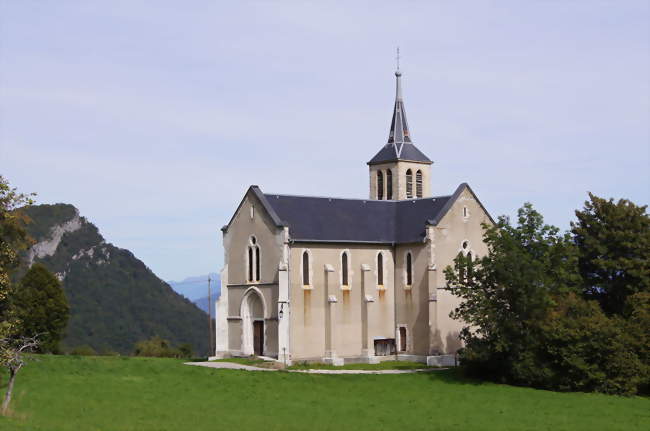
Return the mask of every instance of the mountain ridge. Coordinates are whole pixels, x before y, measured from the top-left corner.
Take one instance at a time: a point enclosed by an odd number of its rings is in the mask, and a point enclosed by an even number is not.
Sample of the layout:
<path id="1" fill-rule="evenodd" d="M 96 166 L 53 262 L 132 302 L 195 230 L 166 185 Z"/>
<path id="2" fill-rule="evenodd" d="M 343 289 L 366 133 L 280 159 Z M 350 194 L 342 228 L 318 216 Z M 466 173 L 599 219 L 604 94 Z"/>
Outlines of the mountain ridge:
<path id="1" fill-rule="evenodd" d="M 71 308 L 71 316 L 63 343 L 64 350 L 81 345 L 89 345 L 99 352 L 115 351 L 124 354 L 131 353 L 135 342 L 158 335 L 177 345 L 189 342 L 198 354 L 208 353 L 208 329 L 205 324 L 205 314 L 188 299 L 175 292 L 170 285 L 159 278 L 140 260 L 130 251 L 106 242 L 96 226 L 80 215 L 78 210 L 70 204 L 46 204 L 27 207 L 21 210 L 32 220 L 26 227 L 29 234 L 37 242 L 25 253 L 25 267 L 40 261 L 61 280 Z"/>

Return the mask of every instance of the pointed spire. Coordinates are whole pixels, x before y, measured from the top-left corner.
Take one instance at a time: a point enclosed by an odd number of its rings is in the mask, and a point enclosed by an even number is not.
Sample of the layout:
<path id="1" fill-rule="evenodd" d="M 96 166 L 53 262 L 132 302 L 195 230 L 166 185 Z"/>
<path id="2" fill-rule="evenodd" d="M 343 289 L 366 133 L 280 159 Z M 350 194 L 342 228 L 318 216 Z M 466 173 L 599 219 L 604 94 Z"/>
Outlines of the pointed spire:
<path id="1" fill-rule="evenodd" d="M 368 163 L 368 165 L 374 165 L 402 160 L 427 164 L 432 164 L 432 161 L 413 144 L 411 139 L 405 112 L 401 84 L 401 78 L 402 74 L 399 67 L 400 56 L 398 47 L 397 52 L 397 65 L 395 73 L 396 79 L 396 96 L 388 141 L 382 148 Z"/>
<path id="2" fill-rule="evenodd" d="M 393 144 L 396 153 L 398 157 L 400 156 L 404 143 L 411 143 L 410 135 L 404 107 L 401 85 L 401 77 L 402 73 L 399 69 L 399 49 L 398 51 L 398 67 L 395 73 L 396 79 L 396 96 L 390 131 L 388 141 L 389 144 Z"/>

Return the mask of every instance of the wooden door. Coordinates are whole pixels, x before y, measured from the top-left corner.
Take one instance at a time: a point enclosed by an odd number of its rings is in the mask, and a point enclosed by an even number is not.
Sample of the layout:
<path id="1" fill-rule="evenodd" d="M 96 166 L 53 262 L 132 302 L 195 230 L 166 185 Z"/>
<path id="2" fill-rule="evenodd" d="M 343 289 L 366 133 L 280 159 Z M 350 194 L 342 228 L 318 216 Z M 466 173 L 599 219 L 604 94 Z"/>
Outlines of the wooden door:
<path id="1" fill-rule="evenodd" d="M 264 321 L 254 321 L 253 323 L 254 341 L 253 339 L 254 347 L 254 354 L 258 356 L 263 355 L 264 337 Z"/>
<path id="2" fill-rule="evenodd" d="M 405 327 L 401 327 L 399 328 L 400 344 L 399 342 L 400 347 L 400 351 L 404 352 L 405 351 L 407 350 L 407 334 L 406 329 Z"/>

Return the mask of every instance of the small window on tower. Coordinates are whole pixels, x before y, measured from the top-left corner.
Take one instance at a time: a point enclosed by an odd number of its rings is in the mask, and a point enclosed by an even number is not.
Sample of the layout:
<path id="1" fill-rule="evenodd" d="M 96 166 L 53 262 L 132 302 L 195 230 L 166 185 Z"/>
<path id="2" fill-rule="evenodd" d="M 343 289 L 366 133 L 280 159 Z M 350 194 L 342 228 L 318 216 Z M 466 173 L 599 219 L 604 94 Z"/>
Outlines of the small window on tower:
<path id="1" fill-rule="evenodd" d="M 423 183 L 422 172 L 423 171 L 419 170 L 416 173 L 416 197 L 418 198 L 422 198 L 423 196 Z"/>
<path id="2" fill-rule="evenodd" d="M 382 201 L 383 197 L 384 185 L 383 174 L 381 170 L 377 170 L 377 199 Z"/>
<path id="3" fill-rule="evenodd" d="M 413 177 L 412 172 L 409 168 L 406 172 L 406 197 L 410 199 L 411 198 L 413 197 Z"/>
<path id="4" fill-rule="evenodd" d="M 392 174 L 392 172 L 389 168 L 386 172 L 386 190 L 387 188 L 386 196 L 387 200 L 392 200 L 393 198 Z"/>
<path id="5" fill-rule="evenodd" d="M 466 218 L 468 217 L 468 211 L 467 207 L 463 207 L 463 217 Z"/>

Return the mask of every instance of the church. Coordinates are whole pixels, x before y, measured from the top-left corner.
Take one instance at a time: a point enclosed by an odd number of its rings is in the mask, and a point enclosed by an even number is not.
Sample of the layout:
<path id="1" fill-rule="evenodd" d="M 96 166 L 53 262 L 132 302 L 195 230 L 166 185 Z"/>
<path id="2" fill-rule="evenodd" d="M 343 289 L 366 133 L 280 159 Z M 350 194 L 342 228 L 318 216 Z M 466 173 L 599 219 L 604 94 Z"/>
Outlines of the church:
<path id="1" fill-rule="evenodd" d="M 250 186 L 228 224 L 223 229 L 224 266 L 221 275 L 221 296 L 217 302 L 216 357 L 257 355 L 272 357 L 285 362 L 310 361 L 338 365 L 355 362 L 376 363 L 385 359 L 411 360 L 436 365 L 450 365 L 461 343 L 458 335 L 464 323 L 449 318 L 449 314 L 459 303 L 459 299 L 446 289 L 443 271 L 459 253 L 475 258 L 489 252 L 483 241 L 482 223 L 494 222 L 468 184 L 462 182 L 451 195 L 431 196 L 431 160 L 412 142 L 405 112 L 401 84 L 401 71 L 395 71 L 396 93 L 388 141 L 367 164 L 369 169 L 369 197 L 365 199 L 299 196 L 266 193 L 257 185 Z"/>

